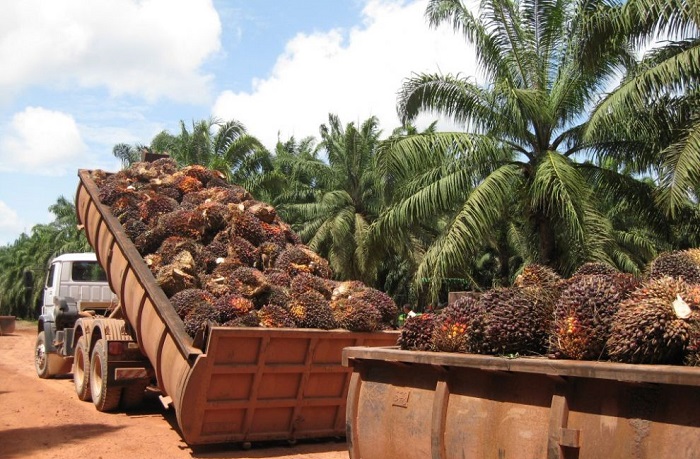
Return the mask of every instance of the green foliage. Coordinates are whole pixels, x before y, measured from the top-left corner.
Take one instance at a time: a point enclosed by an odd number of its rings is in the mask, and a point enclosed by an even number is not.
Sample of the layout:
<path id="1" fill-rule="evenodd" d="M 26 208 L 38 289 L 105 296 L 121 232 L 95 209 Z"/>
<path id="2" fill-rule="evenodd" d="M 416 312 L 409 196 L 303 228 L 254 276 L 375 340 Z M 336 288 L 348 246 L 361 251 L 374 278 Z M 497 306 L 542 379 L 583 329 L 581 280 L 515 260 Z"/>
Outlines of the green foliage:
<path id="1" fill-rule="evenodd" d="M 21 318 L 36 318 L 35 307 L 40 300 L 43 292 L 45 271 L 51 259 L 59 254 L 74 252 L 87 252 L 91 250 L 86 238 L 77 228 L 77 218 L 74 204 L 62 196 L 48 209 L 55 217 L 52 223 L 35 225 L 32 229 L 30 235 L 23 234 L 11 244 L 0 248 L 0 314 L 17 316 Z M 33 286 L 30 290 L 24 287 L 25 271 L 31 272 L 34 280 Z"/>
<path id="2" fill-rule="evenodd" d="M 336 115 L 329 115 L 328 125 L 322 125 L 320 131 L 322 140 L 318 149 L 312 153 L 309 149 L 295 154 L 286 152 L 280 159 L 280 167 L 290 172 L 294 185 L 289 189 L 286 202 L 279 207 L 282 213 L 300 235 L 303 241 L 327 260 L 338 279 L 358 279 L 373 285 L 377 277 L 377 266 L 369 256 L 366 247 L 367 230 L 379 214 L 383 202 L 381 180 L 376 161 L 376 152 L 380 134 L 377 118 L 371 117 L 359 126 L 349 122 L 344 128 Z M 319 154 L 325 154 L 327 162 L 320 159 Z"/>
<path id="3" fill-rule="evenodd" d="M 588 47 L 596 53 L 605 53 L 624 42 L 628 46 L 647 47 L 654 39 L 663 40 L 658 46 L 650 47 L 640 61 L 635 60 L 627 63 L 625 76 L 617 87 L 604 98 L 594 111 L 585 133 L 587 139 L 607 138 L 618 145 L 633 144 L 638 148 L 617 149 L 618 161 L 637 165 L 637 171 L 658 178 L 659 189 L 654 192 L 655 202 L 673 219 L 686 207 L 698 205 L 697 193 L 700 178 L 700 94 L 697 89 L 700 78 L 700 26 L 697 2 L 678 0 L 631 0 L 610 5 L 597 5 L 587 23 Z"/>
<path id="4" fill-rule="evenodd" d="M 425 14 L 432 26 L 448 24 L 475 46 L 484 84 L 458 75 L 418 74 L 406 79 L 399 93 L 398 112 L 406 123 L 427 112 L 446 116 L 466 128 L 464 132 L 415 134 L 393 139 L 382 150 L 380 167 L 394 180 L 392 200 L 373 227 L 373 237 L 379 241 L 397 235 L 404 241 L 428 226 L 439 230 L 426 248 L 417 268 L 417 279 L 430 278 L 430 290 L 435 298 L 444 278 L 460 277 L 507 286 L 524 261 L 549 265 L 565 275 L 587 260 L 600 260 L 619 264 L 620 268 L 637 271 L 653 252 L 654 239 L 623 225 L 639 213 L 659 218 L 642 199 L 649 196 L 649 188 L 616 186 L 629 179 L 628 171 L 616 169 L 604 160 L 629 149 L 607 141 L 607 137 L 584 137 L 589 110 L 596 105 L 603 89 L 612 82 L 619 64 L 633 61 L 633 48 L 621 40 L 592 52 L 586 23 L 592 4 L 588 2 L 537 2 L 510 0 L 484 0 L 477 15 L 460 0 L 431 0 Z M 484 279 L 478 266 L 487 266 L 493 277 Z M 582 155 L 598 157 L 597 163 L 576 160 Z"/>

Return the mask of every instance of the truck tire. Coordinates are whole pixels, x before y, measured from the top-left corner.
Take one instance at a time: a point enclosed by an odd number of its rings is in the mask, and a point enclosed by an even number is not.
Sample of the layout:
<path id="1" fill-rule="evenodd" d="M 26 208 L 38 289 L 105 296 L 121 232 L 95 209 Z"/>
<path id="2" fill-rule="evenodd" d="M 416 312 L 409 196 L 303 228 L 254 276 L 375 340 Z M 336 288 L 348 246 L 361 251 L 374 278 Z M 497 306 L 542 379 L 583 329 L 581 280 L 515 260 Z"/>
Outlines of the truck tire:
<path id="1" fill-rule="evenodd" d="M 80 400 L 85 401 L 91 401 L 90 374 L 90 362 L 89 347 L 85 336 L 79 336 L 74 353 L 73 378 L 76 392 Z"/>
<path id="2" fill-rule="evenodd" d="M 105 412 L 114 410 L 118 407 L 121 395 L 121 387 L 116 387 L 108 385 L 108 361 L 106 340 L 100 338 L 95 345 L 90 360 L 90 381 L 91 397 L 94 404 L 98 411 Z"/>
<path id="3" fill-rule="evenodd" d="M 54 376 L 50 373 L 49 356 L 46 351 L 46 345 L 45 332 L 41 331 L 36 338 L 34 361 L 35 361 L 35 368 L 38 376 L 43 379 L 48 379 Z"/>

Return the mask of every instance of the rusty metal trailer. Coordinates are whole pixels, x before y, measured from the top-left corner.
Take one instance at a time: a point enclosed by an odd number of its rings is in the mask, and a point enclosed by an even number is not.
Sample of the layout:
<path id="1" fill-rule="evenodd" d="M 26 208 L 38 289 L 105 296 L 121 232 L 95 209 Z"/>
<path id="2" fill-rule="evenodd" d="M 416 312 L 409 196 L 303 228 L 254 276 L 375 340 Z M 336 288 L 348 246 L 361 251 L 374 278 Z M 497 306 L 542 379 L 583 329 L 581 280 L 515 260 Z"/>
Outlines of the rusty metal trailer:
<path id="1" fill-rule="evenodd" d="M 638 365 L 598 362 L 551 360 L 544 358 L 507 358 L 479 355 L 405 351 L 394 348 L 351 347 L 343 351 L 343 363 L 353 370 L 348 398 L 347 417 L 347 437 L 351 459 L 495 458 L 504 459 L 695 459 L 700 457 L 700 368 L 660 365 Z"/>
<path id="2" fill-rule="evenodd" d="M 212 327 L 202 346 L 195 346 L 185 331 L 183 323 L 118 221 L 98 199 L 98 189 L 87 170 L 80 170 L 76 201 L 78 219 L 121 304 L 117 312 L 104 319 L 86 319 L 73 339 L 85 348 L 84 355 L 99 359 L 105 364 L 89 381 L 99 396 L 107 402 L 102 407 L 113 408 L 126 398 L 127 405 L 137 399 L 144 375 L 155 377 L 165 405 L 173 405 L 183 439 L 190 444 L 287 440 L 345 435 L 345 407 L 351 372 L 341 364 L 342 349 L 349 346 L 390 346 L 396 343 L 398 332 L 355 333 L 342 330 L 280 329 Z M 121 349 L 115 343 L 145 356 L 146 364 L 141 369 L 134 358 L 129 365 L 110 365 L 112 348 Z M 83 359 L 76 358 L 76 364 L 82 360 L 83 367 L 74 367 L 77 388 L 88 370 Z M 137 390 L 130 389 L 135 381 Z"/>

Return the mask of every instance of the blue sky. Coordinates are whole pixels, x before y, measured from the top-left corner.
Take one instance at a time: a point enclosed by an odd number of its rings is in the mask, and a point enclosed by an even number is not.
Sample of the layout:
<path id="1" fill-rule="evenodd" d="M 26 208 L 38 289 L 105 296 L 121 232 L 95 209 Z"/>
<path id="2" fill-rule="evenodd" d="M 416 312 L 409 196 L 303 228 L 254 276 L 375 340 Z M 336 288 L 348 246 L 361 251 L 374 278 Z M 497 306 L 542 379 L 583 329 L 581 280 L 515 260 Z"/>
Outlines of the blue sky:
<path id="1" fill-rule="evenodd" d="M 237 120 L 271 149 L 278 138 L 318 136 L 318 129 L 331 112 L 339 115 L 342 122 L 359 122 L 376 115 L 385 134 L 399 125 L 396 115 L 396 94 L 403 80 L 415 72 L 439 72 L 475 76 L 473 52 L 450 28 L 430 29 L 423 17 L 427 0 L 214 0 L 0 0 L 0 62 L 4 63 L 0 78 L 0 245 L 11 243 L 35 224 L 52 221 L 48 208 L 60 195 L 73 199 L 77 183 L 77 169 L 101 168 L 113 172 L 120 167 L 111 152 L 115 143 L 146 144 L 161 130 L 177 132 L 180 120 L 186 123 L 211 117 Z"/>

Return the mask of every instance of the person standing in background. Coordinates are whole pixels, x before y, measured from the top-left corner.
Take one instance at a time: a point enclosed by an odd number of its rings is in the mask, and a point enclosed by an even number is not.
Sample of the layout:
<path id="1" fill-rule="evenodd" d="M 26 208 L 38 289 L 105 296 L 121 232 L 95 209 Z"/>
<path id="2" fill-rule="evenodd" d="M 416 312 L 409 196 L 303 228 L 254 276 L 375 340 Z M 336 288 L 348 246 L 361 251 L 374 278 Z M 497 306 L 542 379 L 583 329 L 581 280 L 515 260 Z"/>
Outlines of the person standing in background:
<path id="1" fill-rule="evenodd" d="M 406 320 L 411 317 L 415 317 L 417 315 L 413 310 L 412 306 L 409 304 L 404 304 L 403 307 L 403 312 L 399 315 L 398 322 L 399 327 L 403 326 Z"/>

